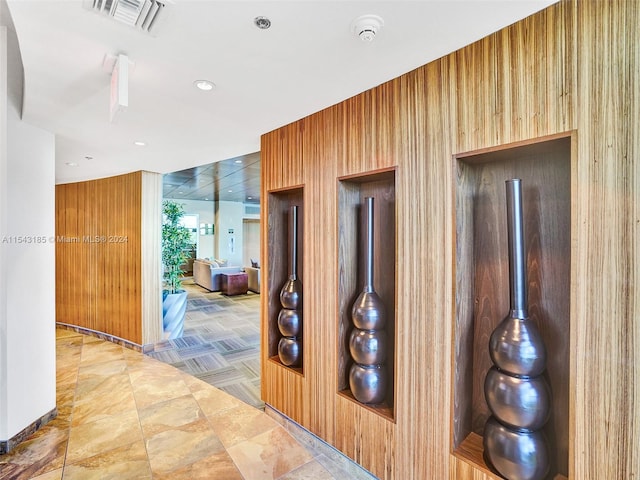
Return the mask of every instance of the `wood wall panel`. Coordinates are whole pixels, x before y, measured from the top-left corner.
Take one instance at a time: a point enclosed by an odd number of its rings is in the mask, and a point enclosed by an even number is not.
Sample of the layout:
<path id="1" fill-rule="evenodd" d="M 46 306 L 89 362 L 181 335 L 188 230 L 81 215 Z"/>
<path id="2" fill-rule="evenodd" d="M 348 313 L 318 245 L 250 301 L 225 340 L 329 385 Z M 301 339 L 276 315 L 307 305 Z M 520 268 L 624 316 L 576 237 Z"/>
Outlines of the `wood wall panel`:
<path id="1" fill-rule="evenodd" d="M 598 478 L 593 474 L 600 471 L 600 478 L 634 478 L 640 475 L 640 460 L 637 447 L 640 442 L 639 404 L 640 394 L 640 330 L 638 326 L 640 290 L 639 274 L 640 204 L 640 130 L 639 85 L 640 5 L 637 1 L 581 2 L 578 9 L 578 79 L 577 102 L 578 158 L 575 233 L 576 250 L 574 300 L 572 307 L 583 326 L 576 331 L 575 422 L 575 478 Z"/>
<path id="2" fill-rule="evenodd" d="M 342 124 L 336 120 L 340 109 L 330 108 L 309 119 L 305 126 L 303 145 L 305 168 L 305 203 L 314 213 L 305 217 L 305 227 L 308 234 L 305 241 L 308 279 L 305 287 L 309 308 L 305 322 L 305 346 L 307 350 L 308 388 L 305 392 L 306 399 L 305 410 L 306 427 L 323 438 L 334 438 L 336 426 L 334 417 L 321 414 L 325 411 L 335 411 L 337 391 L 336 355 L 337 349 L 336 336 L 337 326 L 337 278 L 335 268 L 338 256 L 337 242 L 332 233 L 337 227 L 337 160 L 343 156 L 344 140 L 335 141 L 343 137 Z"/>
<path id="3" fill-rule="evenodd" d="M 263 136 L 262 144 L 264 189 L 305 184 L 305 332 L 312 332 L 299 403 L 290 406 L 304 426 L 331 442 L 381 478 L 450 479 L 482 479 L 495 477 L 484 468 L 452 453 L 453 371 L 455 324 L 456 221 L 454 155 L 573 131 L 571 162 L 570 290 L 569 393 L 569 479 L 631 478 L 640 475 L 640 454 L 633 447 L 640 439 L 639 391 L 640 299 L 639 265 L 640 211 L 640 142 L 640 53 L 640 3 L 633 1 L 590 1 L 566 0 L 447 56 L 335 106 Z M 396 362 L 395 423 L 391 423 L 337 394 L 337 296 L 337 178 L 381 169 L 396 168 Z M 272 391 L 268 377 L 264 393 L 271 399 L 289 394 L 284 390 Z M 302 168 L 304 177 L 289 178 Z M 263 255 L 269 256 L 269 245 L 263 245 Z M 289 170 L 289 162 L 301 162 Z"/>
<path id="4" fill-rule="evenodd" d="M 393 126 L 394 115 L 391 100 L 398 93 L 392 81 L 379 87 L 347 100 L 335 109 L 336 114 L 341 116 L 345 123 L 338 126 L 337 132 L 343 132 L 342 140 L 345 152 L 331 162 L 338 162 L 338 176 L 346 176 L 359 174 L 395 166 L 396 161 L 393 151 L 396 136 L 396 132 Z"/>
<path id="5" fill-rule="evenodd" d="M 274 237 L 272 219 L 268 216 L 266 222 L 262 221 L 261 276 L 261 311 L 266 319 L 261 330 L 261 392 L 263 400 L 278 410 L 284 412 L 291 418 L 300 424 L 304 424 L 303 411 L 308 422 L 310 412 L 302 406 L 308 401 L 303 395 L 304 388 L 308 383 L 305 376 L 276 362 L 269 359 L 274 350 L 269 338 L 273 337 L 271 315 L 279 301 L 278 292 L 282 288 L 283 266 L 282 261 L 271 264 L 281 266 L 277 272 L 272 272 L 269 266 L 272 259 L 267 255 L 270 239 L 276 238 L 278 255 L 286 250 L 284 231 Z M 303 121 L 284 127 L 280 130 L 264 135 L 261 140 L 264 145 L 268 145 L 261 157 L 261 199 L 263 212 L 281 212 L 281 206 L 274 207 L 269 202 L 279 200 L 278 193 L 286 199 L 290 190 L 300 191 L 304 189 L 304 174 L 302 150 Z M 308 239 L 300 237 L 303 250 L 298 252 L 302 268 L 306 268 Z M 306 338 L 306 318 L 307 286 L 303 284 L 303 327 Z M 303 361 L 306 367 L 306 347 L 303 342 Z M 307 225 L 303 223 L 301 231 L 306 233 Z M 306 270 L 300 272 L 303 279 L 306 275 Z M 301 220 L 305 222 L 304 211 Z"/>
<path id="6" fill-rule="evenodd" d="M 159 227 L 161 220 L 158 205 L 154 206 L 158 193 L 157 174 L 138 172 L 130 174 L 84 182 L 56 185 L 56 321 L 115 336 L 139 345 L 143 344 L 143 306 L 145 305 L 145 328 L 151 328 L 145 335 L 144 341 L 151 343 L 160 339 L 158 332 L 158 320 L 161 316 L 159 302 L 161 288 L 159 273 Z M 145 226 L 146 235 L 143 239 L 143 187 L 146 192 L 153 184 L 155 195 L 144 200 Z M 152 210 L 157 214 L 153 221 Z M 146 283 L 143 289 L 143 275 Z"/>
<path id="7" fill-rule="evenodd" d="M 302 133 L 304 129 L 304 120 L 296 123 L 285 126 L 280 129 L 264 135 L 261 140 L 263 148 L 266 148 L 266 152 L 261 154 L 261 164 L 266 172 L 261 174 L 262 191 L 271 191 L 280 189 L 289 188 L 293 185 L 300 185 L 304 183 L 304 170 L 302 150 Z"/>

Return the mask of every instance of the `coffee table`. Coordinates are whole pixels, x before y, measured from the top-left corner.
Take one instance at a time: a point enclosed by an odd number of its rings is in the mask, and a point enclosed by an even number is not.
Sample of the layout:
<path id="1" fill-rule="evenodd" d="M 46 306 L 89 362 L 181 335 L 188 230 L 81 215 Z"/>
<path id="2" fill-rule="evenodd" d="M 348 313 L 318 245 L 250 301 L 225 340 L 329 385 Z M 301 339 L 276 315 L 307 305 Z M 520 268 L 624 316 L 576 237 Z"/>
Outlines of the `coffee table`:
<path id="1" fill-rule="evenodd" d="M 240 272 L 242 273 L 226 273 L 221 274 L 221 293 L 228 296 L 240 295 L 241 294 L 246 294 L 248 290 L 248 274 Z"/>

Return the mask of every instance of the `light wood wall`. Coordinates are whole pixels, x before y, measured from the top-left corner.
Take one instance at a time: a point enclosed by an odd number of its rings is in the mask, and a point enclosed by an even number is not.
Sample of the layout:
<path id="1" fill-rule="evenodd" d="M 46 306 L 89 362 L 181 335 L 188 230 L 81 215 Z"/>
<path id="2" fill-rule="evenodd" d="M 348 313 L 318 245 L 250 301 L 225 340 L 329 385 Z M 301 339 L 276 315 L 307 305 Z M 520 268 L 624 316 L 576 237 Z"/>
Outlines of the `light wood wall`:
<path id="1" fill-rule="evenodd" d="M 62 323 L 108 334 L 139 345 L 159 341 L 162 333 L 160 254 L 160 196 L 161 175 L 149 172 L 137 172 L 129 174 L 84 182 L 56 185 L 56 321 Z"/>
<path id="2" fill-rule="evenodd" d="M 554 135 L 571 134 L 570 187 L 570 290 L 569 366 L 568 477 L 574 479 L 629 479 L 640 474 L 640 342 L 640 160 L 640 2 L 632 0 L 584 1 L 565 0 L 471 45 L 380 86 L 262 137 L 262 198 L 267 200 L 269 191 L 302 186 L 304 193 L 304 375 L 298 374 L 264 357 L 262 361 L 262 394 L 265 401 L 332 444 L 381 478 L 414 479 L 495 479 L 487 469 L 453 453 L 454 346 L 456 341 L 456 157 L 468 152 Z M 392 422 L 337 393 L 338 178 L 386 168 L 396 168 L 396 241 L 395 410 Z M 263 224 L 264 291 L 271 289 L 268 257 L 280 247 L 268 244 L 267 226 Z M 267 331 L 268 306 L 263 295 L 263 332 Z"/>

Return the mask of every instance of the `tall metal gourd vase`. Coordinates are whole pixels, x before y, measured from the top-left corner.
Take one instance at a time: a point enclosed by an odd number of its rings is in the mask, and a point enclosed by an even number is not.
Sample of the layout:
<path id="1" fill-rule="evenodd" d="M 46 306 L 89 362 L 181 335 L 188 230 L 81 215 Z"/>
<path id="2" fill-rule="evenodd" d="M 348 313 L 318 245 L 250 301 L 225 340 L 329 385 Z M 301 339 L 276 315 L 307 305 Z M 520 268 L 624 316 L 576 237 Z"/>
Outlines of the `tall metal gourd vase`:
<path id="1" fill-rule="evenodd" d="M 387 337 L 384 329 L 386 321 L 385 307 L 382 301 L 375 291 L 373 285 L 373 256 L 374 252 L 373 227 L 374 199 L 368 196 L 365 201 L 367 207 L 366 230 L 365 285 L 352 307 L 352 320 L 354 327 L 350 336 L 349 349 L 354 362 L 349 373 L 349 382 L 352 394 L 360 402 L 366 404 L 379 404 L 384 401 L 387 389 L 388 377 L 385 365 Z"/>
<path id="2" fill-rule="evenodd" d="M 483 439 L 485 459 L 496 471 L 509 480 L 537 480 L 545 478 L 549 469 L 549 455 L 545 437 L 541 429 L 549 418 L 551 398 L 550 389 L 543 375 L 546 361 L 546 350 L 538 329 L 528 316 L 527 303 L 526 264 L 523 225 L 522 188 L 520 179 L 506 180 L 506 195 L 509 265 L 510 312 L 492 333 L 489 344 L 489 353 L 494 364 L 487 373 L 484 386 L 485 398 L 492 415 L 486 422 Z"/>
<path id="3" fill-rule="evenodd" d="M 290 248 L 290 276 L 283 286 L 280 293 L 280 301 L 282 306 L 278 318 L 278 326 L 282 337 L 279 341 L 278 348 L 278 354 L 281 362 L 287 366 L 299 366 L 302 362 L 302 314 L 301 310 L 302 304 L 302 285 L 297 276 L 297 239 L 298 217 L 298 206 L 292 206 L 290 222 L 291 243 Z"/>

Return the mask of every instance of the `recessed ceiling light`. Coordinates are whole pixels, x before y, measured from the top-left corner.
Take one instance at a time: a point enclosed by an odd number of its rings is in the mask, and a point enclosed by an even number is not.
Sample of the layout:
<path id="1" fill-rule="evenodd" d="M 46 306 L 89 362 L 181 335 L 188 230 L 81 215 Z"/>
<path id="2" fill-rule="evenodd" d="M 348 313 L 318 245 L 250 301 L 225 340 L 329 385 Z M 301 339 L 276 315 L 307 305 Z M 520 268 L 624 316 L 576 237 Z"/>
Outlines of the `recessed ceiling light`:
<path id="1" fill-rule="evenodd" d="M 210 81 L 206 80 L 196 80 L 195 82 L 194 80 L 194 85 L 199 89 L 203 91 L 210 91 L 214 89 L 215 88 L 215 84 Z"/>
<path id="2" fill-rule="evenodd" d="M 266 29 L 270 28 L 271 24 L 271 20 L 264 16 L 258 16 L 254 18 L 254 24 L 260 29 Z"/>
<path id="3" fill-rule="evenodd" d="M 241 164 L 244 162 L 241 160 L 235 160 L 235 163 L 237 164 Z"/>
<path id="4" fill-rule="evenodd" d="M 139 146 L 146 146 L 147 144 L 146 142 L 142 141 L 133 141 L 134 145 Z"/>
<path id="5" fill-rule="evenodd" d="M 86 160 L 93 160 L 93 157 L 88 155 L 84 157 Z"/>
<path id="6" fill-rule="evenodd" d="M 206 197 L 203 199 L 207 201 L 210 199 L 207 197 Z"/>
<path id="7" fill-rule="evenodd" d="M 78 166 L 78 163 L 74 162 L 66 162 L 66 165 L 71 167 L 75 167 Z"/>
<path id="8" fill-rule="evenodd" d="M 229 188 L 228 193 L 233 193 L 233 191 L 234 190 L 230 189 Z"/>
<path id="9" fill-rule="evenodd" d="M 178 194 L 184 194 L 184 192 L 183 191 L 179 191 Z"/>
<path id="10" fill-rule="evenodd" d="M 252 200 L 254 198 L 252 196 L 248 196 L 247 198 L 248 200 Z"/>

